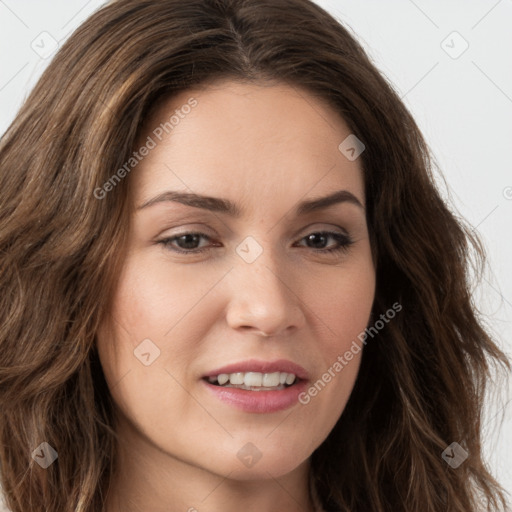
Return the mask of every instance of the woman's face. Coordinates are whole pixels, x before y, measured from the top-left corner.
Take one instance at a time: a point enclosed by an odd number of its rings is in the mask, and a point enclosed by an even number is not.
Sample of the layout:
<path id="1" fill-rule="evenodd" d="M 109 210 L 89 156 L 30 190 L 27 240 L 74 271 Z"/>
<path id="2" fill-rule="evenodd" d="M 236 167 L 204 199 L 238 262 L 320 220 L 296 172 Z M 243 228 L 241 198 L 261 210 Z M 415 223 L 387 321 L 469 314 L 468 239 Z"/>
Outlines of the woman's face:
<path id="1" fill-rule="evenodd" d="M 353 343 L 368 324 L 375 288 L 375 277 L 365 216 L 364 180 L 359 159 L 342 143 L 351 133 L 343 121 L 327 106 L 307 93 L 285 85 L 264 86 L 225 82 L 203 89 L 188 90 L 161 105 L 146 123 L 139 141 L 137 161 L 130 175 L 134 211 L 124 264 L 109 312 L 98 334 L 99 354 L 109 388 L 119 413 L 118 432 L 134 445 L 159 454 L 163 458 L 242 480 L 282 476 L 300 467 L 327 436 L 343 412 L 357 376 L 361 355 Z M 306 206 L 311 202 L 337 193 L 338 200 Z"/>

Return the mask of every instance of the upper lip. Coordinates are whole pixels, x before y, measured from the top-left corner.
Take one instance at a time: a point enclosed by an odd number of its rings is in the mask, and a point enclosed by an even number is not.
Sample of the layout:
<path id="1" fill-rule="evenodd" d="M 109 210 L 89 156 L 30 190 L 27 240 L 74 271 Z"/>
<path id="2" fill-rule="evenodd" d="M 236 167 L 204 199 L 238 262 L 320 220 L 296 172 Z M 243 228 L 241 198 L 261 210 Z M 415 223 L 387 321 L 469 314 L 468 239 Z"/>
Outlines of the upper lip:
<path id="1" fill-rule="evenodd" d="M 204 378 L 217 376 L 221 374 L 228 374 L 240 372 L 252 372 L 267 373 L 280 372 L 293 373 L 297 378 L 307 380 L 308 378 L 308 372 L 301 366 L 291 361 L 283 359 L 268 361 L 253 359 L 233 363 L 210 371 L 202 377 Z"/>

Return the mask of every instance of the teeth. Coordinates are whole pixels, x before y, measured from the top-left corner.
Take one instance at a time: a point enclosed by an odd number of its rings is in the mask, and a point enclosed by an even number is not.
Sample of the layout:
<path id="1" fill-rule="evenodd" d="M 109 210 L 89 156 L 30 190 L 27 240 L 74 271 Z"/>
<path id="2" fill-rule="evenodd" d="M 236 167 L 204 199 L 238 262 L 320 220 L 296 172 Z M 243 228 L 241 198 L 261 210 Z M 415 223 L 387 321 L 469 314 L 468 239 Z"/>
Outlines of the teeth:
<path id="1" fill-rule="evenodd" d="M 243 372 L 239 372 L 237 373 L 233 373 L 229 375 L 229 380 L 231 384 L 235 385 L 239 385 L 244 384 L 244 374 Z"/>
<path id="2" fill-rule="evenodd" d="M 293 383 L 295 380 L 295 375 L 293 374 L 288 374 L 286 378 L 286 384 L 289 385 L 293 384 Z"/>
<path id="3" fill-rule="evenodd" d="M 229 375 L 227 374 L 219 374 L 217 378 L 219 384 L 222 385 L 226 384 L 227 383 L 229 379 Z"/>
<path id="4" fill-rule="evenodd" d="M 284 388 L 284 384 L 291 385 L 295 382 L 296 377 L 293 373 L 279 372 L 268 373 L 252 372 L 235 372 L 237 373 L 225 374 L 220 374 L 217 376 L 208 377 L 208 381 L 211 383 L 217 383 L 222 386 L 239 386 L 245 388 L 261 387 L 272 388 Z"/>
<path id="5" fill-rule="evenodd" d="M 244 385 L 247 386 L 261 387 L 262 385 L 263 376 L 261 373 L 253 372 L 246 372 L 244 378 Z"/>
<path id="6" fill-rule="evenodd" d="M 262 385 L 266 387 L 274 387 L 279 385 L 280 383 L 280 372 L 275 372 L 273 373 L 269 373 L 263 374 Z"/>

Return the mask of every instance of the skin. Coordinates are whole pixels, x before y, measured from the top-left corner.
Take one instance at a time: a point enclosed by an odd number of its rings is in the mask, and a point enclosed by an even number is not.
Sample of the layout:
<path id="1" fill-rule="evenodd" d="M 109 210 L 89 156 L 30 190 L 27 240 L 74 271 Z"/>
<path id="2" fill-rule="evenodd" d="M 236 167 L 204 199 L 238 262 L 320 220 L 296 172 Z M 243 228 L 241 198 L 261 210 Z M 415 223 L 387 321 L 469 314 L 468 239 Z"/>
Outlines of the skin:
<path id="1" fill-rule="evenodd" d="M 310 455 L 325 439 L 341 415 L 352 390 L 359 368 L 361 351 L 306 405 L 298 403 L 281 412 L 248 414 L 212 397 L 200 379 L 205 373 L 224 365 L 252 358 L 264 360 L 288 359 L 304 366 L 314 384 L 368 325 L 375 291 L 375 273 L 365 215 L 364 181 L 359 159 L 348 161 L 337 147 L 351 132 L 341 118 L 327 105 L 304 91 L 282 84 L 224 82 L 189 90 L 162 103 L 145 123 L 140 143 L 192 96 L 199 102 L 149 153 L 130 174 L 133 212 L 123 267 L 111 305 L 97 337 L 100 358 L 118 415 L 116 429 L 119 435 L 118 470 L 108 496 L 108 511 L 194 512 L 314 511 L 307 487 Z M 170 189 L 230 199 L 244 212 L 240 219 L 166 200 L 141 209 L 142 204 Z M 363 205 L 343 202 L 298 218 L 292 211 L 301 200 L 325 196 L 339 190 L 349 190 Z M 335 238 L 307 240 L 306 236 L 324 230 L 349 235 L 354 243 L 345 251 L 329 254 L 318 249 L 340 246 Z M 160 349 L 160 356 L 146 367 L 134 355 L 134 349 L 148 337 Z M 264 252 L 249 264 L 235 250 L 248 235 L 254 238 Z M 244 466 L 236 455 L 250 441 L 263 456 L 251 467 Z M 177 239 L 165 246 L 159 240 L 198 231 L 207 235 L 188 245 Z M 211 247 L 203 253 L 178 254 L 171 249 L 191 250 Z"/>

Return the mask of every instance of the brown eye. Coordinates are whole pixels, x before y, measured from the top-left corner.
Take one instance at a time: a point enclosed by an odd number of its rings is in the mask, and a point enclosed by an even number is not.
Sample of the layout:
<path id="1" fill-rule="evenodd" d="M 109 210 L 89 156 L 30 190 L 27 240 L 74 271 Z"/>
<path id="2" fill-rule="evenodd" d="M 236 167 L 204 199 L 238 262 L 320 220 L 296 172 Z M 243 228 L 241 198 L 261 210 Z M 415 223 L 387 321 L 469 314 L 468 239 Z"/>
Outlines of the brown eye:
<path id="1" fill-rule="evenodd" d="M 317 231 L 309 234 L 301 240 L 306 240 L 308 247 L 312 248 L 319 252 L 334 253 L 347 251 L 353 242 L 349 236 L 337 232 L 323 231 Z M 333 247 L 326 249 L 325 246 L 330 238 L 336 240 L 336 244 Z"/>
<path id="2" fill-rule="evenodd" d="M 336 232 L 322 231 L 313 232 L 302 238 L 301 241 L 305 240 L 308 248 L 310 248 L 317 252 L 324 253 L 335 253 L 347 251 L 353 243 L 349 236 Z M 188 254 L 186 253 L 195 254 L 209 250 L 215 246 L 219 246 L 219 244 L 212 244 L 201 247 L 200 245 L 201 239 L 212 240 L 209 236 L 203 233 L 197 232 L 190 232 L 163 239 L 157 242 L 173 252 Z M 329 239 L 334 239 L 335 243 L 333 247 L 325 248 L 328 243 Z"/>
<path id="3" fill-rule="evenodd" d="M 210 240 L 210 236 L 197 232 L 189 232 L 170 237 L 161 240 L 157 242 L 170 250 L 181 253 L 198 253 L 209 249 L 212 247 L 199 247 L 198 245 L 201 239 L 202 238 Z"/>

